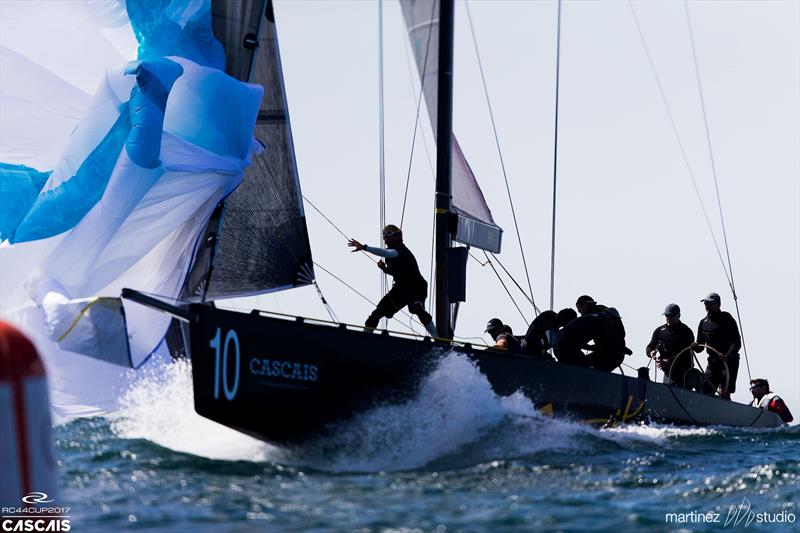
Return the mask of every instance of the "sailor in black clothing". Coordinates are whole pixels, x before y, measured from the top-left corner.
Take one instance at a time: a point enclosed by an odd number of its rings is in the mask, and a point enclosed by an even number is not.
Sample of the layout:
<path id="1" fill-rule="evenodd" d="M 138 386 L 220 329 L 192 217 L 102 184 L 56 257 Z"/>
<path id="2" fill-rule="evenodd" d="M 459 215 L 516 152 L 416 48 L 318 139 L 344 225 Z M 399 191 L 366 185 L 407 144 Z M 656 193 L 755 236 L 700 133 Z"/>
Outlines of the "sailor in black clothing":
<path id="1" fill-rule="evenodd" d="M 719 294 L 711 293 L 700 301 L 705 304 L 707 316 L 700 321 L 697 333 L 697 342 L 693 345 L 694 351 L 700 352 L 704 349 L 702 345 L 709 345 L 704 393 L 713 394 L 718 391 L 721 398 L 730 399 L 731 393 L 735 392 L 739 363 L 739 350 L 741 346 L 741 339 L 736 321 L 729 313 L 720 310 L 721 300 Z"/>
<path id="2" fill-rule="evenodd" d="M 364 251 L 385 258 L 377 263 L 380 269 L 393 277 L 393 284 L 391 289 L 379 302 L 376 308 L 365 321 L 366 328 L 373 329 L 377 327 L 381 318 L 385 317 L 390 318 L 406 305 L 410 313 L 416 314 L 432 338 L 438 336 L 431 315 L 425 311 L 424 302 L 427 297 L 427 283 L 420 273 L 415 257 L 402 241 L 402 231 L 396 225 L 387 225 L 382 233 L 386 248 L 375 248 L 361 243 L 353 238 L 348 241 L 348 246 L 354 247 L 353 252 Z"/>
<path id="3" fill-rule="evenodd" d="M 549 357 L 548 350 L 555 345 L 557 341 L 558 323 L 558 317 L 554 311 L 546 310 L 539 314 L 532 322 L 529 326 L 521 343 L 521 350 L 528 355 Z"/>
<path id="4" fill-rule="evenodd" d="M 495 342 L 495 345 L 491 348 L 505 350 L 510 352 L 517 353 L 521 351 L 521 347 L 520 340 L 513 335 L 513 331 L 511 327 L 505 324 L 498 318 L 492 318 L 487 324 L 485 332 L 489 334 Z"/>
<path id="5" fill-rule="evenodd" d="M 646 353 L 652 358 L 656 359 L 659 366 L 664 373 L 663 383 L 685 387 L 684 377 L 686 372 L 693 367 L 692 362 L 693 353 L 690 348 L 694 342 L 694 334 L 688 326 L 680 321 L 680 309 L 678 305 L 673 303 L 666 306 L 663 314 L 667 323 L 655 329 L 650 342 L 646 348 Z"/>
<path id="6" fill-rule="evenodd" d="M 591 296 L 583 295 L 576 300 L 576 308 L 579 314 L 582 316 L 589 314 L 597 314 L 607 309 L 607 306 L 601 304 L 597 304 Z"/>
<path id="7" fill-rule="evenodd" d="M 620 366 L 625 356 L 632 353 L 625 345 L 625 329 L 618 312 L 613 308 L 598 304 L 589 296 L 585 295 L 578 298 L 576 306 L 581 316 L 568 323 L 560 332 L 558 344 L 555 348 L 556 357 L 561 362 L 590 366 L 599 370 L 611 371 Z M 588 355 L 582 354 L 584 349 L 590 351 Z M 587 344 L 592 340 L 594 344 Z"/>

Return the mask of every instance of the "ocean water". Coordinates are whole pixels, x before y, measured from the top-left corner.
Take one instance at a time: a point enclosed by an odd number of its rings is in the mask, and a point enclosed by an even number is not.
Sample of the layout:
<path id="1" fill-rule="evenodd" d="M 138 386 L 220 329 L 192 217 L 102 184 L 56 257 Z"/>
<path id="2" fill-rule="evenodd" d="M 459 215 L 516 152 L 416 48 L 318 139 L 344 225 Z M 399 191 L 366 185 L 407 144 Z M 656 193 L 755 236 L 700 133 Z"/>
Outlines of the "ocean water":
<path id="1" fill-rule="evenodd" d="M 197 416 L 192 409 L 191 376 L 188 364 L 174 364 L 142 381 L 124 397 L 124 408 L 113 417 L 77 420 L 55 428 L 60 471 L 59 505 L 70 505 L 72 531 L 360 531 L 472 531 L 477 532 L 532 531 L 800 531 L 800 427 L 760 430 L 631 426 L 602 430 L 539 415 L 521 395 L 498 399 L 480 373 L 464 359 L 451 354 L 427 380 L 418 397 L 404 405 L 375 409 L 340 427 L 333 437 L 291 450 L 272 447 Z"/>

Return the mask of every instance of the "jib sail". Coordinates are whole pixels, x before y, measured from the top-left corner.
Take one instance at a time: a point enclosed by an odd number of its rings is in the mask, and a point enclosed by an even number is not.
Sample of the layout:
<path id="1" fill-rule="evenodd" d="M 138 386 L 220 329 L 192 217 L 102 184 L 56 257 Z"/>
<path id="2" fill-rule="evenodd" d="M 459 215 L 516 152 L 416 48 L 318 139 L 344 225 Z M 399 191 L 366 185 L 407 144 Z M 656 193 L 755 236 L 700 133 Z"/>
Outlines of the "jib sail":
<path id="1" fill-rule="evenodd" d="M 260 155 L 255 155 L 242 183 L 224 202 L 212 217 L 204 237 L 198 244 L 195 266 L 187 281 L 184 297 L 195 300 L 213 300 L 271 292 L 308 284 L 313 280 L 313 269 L 289 118 L 274 16 L 271 1 L 234 2 L 225 0 L 214 0 L 213 5 L 213 20 L 215 36 L 223 43 L 226 55 L 227 73 L 232 76 L 264 86 L 264 94 L 255 130 L 255 138 L 265 147 Z"/>

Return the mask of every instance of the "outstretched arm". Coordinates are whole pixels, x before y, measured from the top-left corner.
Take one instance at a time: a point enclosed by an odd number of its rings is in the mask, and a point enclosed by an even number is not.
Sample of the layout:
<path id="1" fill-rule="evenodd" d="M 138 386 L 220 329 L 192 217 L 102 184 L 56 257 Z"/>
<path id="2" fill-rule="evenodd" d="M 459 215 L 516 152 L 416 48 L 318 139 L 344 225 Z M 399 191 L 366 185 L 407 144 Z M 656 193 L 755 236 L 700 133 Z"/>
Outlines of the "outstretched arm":
<path id="1" fill-rule="evenodd" d="M 374 255 L 386 258 L 396 258 L 400 253 L 396 250 L 372 247 L 361 243 L 354 239 L 350 239 L 347 245 L 353 248 L 352 252 L 363 251 L 370 253 Z"/>
<path id="2" fill-rule="evenodd" d="M 360 251 L 365 250 L 366 246 L 358 241 L 354 239 L 349 239 L 347 245 L 347 246 L 355 248 L 350 252 L 356 252 Z"/>
<path id="3" fill-rule="evenodd" d="M 399 254 L 398 250 L 390 249 L 378 248 L 365 245 L 363 250 L 374 255 L 386 258 L 396 258 Z"/>

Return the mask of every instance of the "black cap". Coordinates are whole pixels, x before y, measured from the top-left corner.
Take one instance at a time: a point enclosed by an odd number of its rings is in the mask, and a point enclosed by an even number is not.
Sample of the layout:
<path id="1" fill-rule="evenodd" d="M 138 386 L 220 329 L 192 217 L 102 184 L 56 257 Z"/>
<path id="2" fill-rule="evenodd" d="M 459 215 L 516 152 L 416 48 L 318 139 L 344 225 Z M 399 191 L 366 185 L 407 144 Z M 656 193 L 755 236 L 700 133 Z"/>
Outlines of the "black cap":
<path id="1" fill-rule="evenodd" d="M 503 322 L 498 318 L 492 318 L 487 324 L 487 326 L 485 332 L 489 332 L 489 331 L 501 328 L 504 326 Z"/>
<path id="2" fill-rule="evenodd" d="M 576 307 L 578 307 L 584 304 L 588 304 L 592 305 L 596 304 L 596 303 L 592 297 L 587 295 L 582 295 L 577 299 L 576 303 Z"/>
<path id="3" fill-rule="evenodd" d="M 713 303 L 720 304 L 721 302 L 720 294 L 713 292 L 711 293 L 710 293 L 704 298 L 700 300 L 701 302 L 706 303 L 715 302 Z"/>
<path id="4" fill-rule="evenodd" d="M 680 314 L 680 308 L 677 304 L 671 303 L 665 307 L 663 314 L 663 315 L 669 317 L 674 317 Z"/>
<path id="5" fill-rule="evenodd" d="M 764 386 L 768 389 L 769 389 L 769 385 L 768 380 L 761 378 L 755 378 L 750 381 L 751 386 L 751 390 L 753 387 L 760 386 Z"/>

